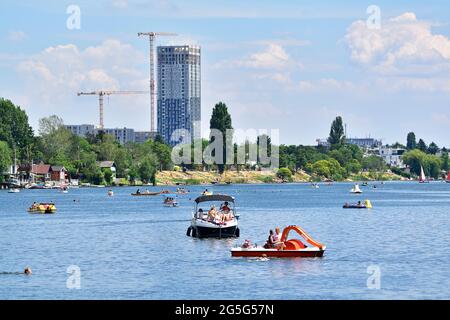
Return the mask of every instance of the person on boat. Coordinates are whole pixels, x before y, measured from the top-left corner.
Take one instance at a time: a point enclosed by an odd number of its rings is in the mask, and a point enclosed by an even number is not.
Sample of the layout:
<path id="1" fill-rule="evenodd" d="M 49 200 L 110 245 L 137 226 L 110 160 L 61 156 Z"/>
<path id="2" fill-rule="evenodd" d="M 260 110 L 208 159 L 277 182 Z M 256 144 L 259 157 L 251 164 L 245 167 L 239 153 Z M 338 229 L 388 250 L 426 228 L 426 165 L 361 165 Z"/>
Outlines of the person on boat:
<path id="1" fill-rule="evenodd" d="M 276 227 L 274 236 L 273 237 L 274 243 L 274 247 L 280 250 L 283 250 L 285 247 L 284 243 L 281 240 L 281 236 L 282 238 L 281 232 L 279 227 Z"/>
<path id="2" fill-rule="evenodd" d="M 137 189 L 136 194 L 141 194 L 140 189 Z"/>
<path id="3" fill-rule="evenodd" d="M 344 208 L 349 208 L 350 206 L 348 202 L 347 201 L 344 205 Z"/>
<path id="4" fill-rule="evenodd" d="M 357 206 L 357 207 L 361 208 L 359 207 L 362 207 L 362 205 L 361 201 L 358 201 Z"/>
<path id="5" fill-rule="evenodd" d="M 199 208 L 197 215 L 198 218 L 203 219 L 203 215 L 204 213 L 202 208 Z"/>
<path id="6" fill-rule="evenodd" d="M 267 239 L 265 246 L 264 244 L 264 248 L 268 249 L 273 248 L 274 248 L 275 244 L 274 233 L 272 229 L 271 231 L 270 229 L 269 234 L 268 241 Z"/>
<path id="7" fill-rule="evenodd" d="M 213 221 L 214 221 L 217 216 L 217 212 L 214 205 L 213 205 L 209 211 L 208 212 L 208 220 Z"/>

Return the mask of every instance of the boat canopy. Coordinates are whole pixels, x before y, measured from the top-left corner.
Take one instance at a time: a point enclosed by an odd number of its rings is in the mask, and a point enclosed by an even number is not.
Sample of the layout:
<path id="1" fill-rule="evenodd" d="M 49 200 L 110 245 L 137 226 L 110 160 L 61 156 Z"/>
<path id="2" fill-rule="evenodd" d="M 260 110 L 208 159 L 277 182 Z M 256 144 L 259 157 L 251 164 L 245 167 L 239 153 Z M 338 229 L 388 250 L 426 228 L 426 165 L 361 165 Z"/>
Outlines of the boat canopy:
<path id="1" fill-rule="evenodd" d="M 226 195 L 214 194 L 212 195 L 206 195 L 200 196 L 195 199 L 195 201 L 197 204 L 202 202 L 215 201 L 226 201 L 234 203 L 235 200 L 234 197 Z"/>

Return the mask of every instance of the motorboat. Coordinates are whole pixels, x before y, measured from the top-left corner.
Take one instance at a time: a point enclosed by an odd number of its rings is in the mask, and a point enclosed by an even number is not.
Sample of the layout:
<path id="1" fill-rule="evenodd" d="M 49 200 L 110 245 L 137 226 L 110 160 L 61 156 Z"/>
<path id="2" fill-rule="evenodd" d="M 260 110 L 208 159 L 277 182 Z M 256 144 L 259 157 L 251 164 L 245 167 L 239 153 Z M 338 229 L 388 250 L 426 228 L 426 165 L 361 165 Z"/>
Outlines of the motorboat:
<path id="1" fill-rule="evenodd" d="M 343 205 L 343 208 L 346 209 L 370 209 L 372 208 L 372 204 L 371 204 L 370 200 L 365 200 L 364 203 L 361 203 L 360 201 L 356 204 L 349 204 L 347 203 Z"/>
<path id="2" fill-rule="evenodd" d="M 352 188 L 350 192 L 353 193 L 357 194 L 361 194 L 362 192 L 358 184 L 354 184 L 356 185 Z"/>
<path id="3" fill-rule="evenodd" d="M 205 189 L 202 193 L 203 196 L 208 196 L 213 195 L 213 192 L 208 190 L 209 189 Z"/>
<path id="4" fill-rule="evenodd" d="M 178 207 L 179 204 L 177 200 L 177 195 L 175 194 L 164 194 L 164 198 L 163 202 L 164 206 L 169 207 Z"/>
<path id="5" fill-rule="evenodd" d="M 215 195 L 203 195 L 198 197 L 194 200 L 195 204 L 191 224 L 187 230 L 187 236 L 190 236 L 198 238 L 204 238 L 211 237 L 218 238 L 239 237 L 240 233 L 235 205 L 235 200 L 233 196 L 217 194 Z M 216 211 L 214 203 L 221 203 L 220 209 Z"/>
<path id="6" fill-rule="evenodd" d="M 56 213 L 56 207 L 54 203 L 34 203 L 28 210 L 29 213 L 36 214 L 52 214 Z"/>
<path id="7" fill-rule="evenodd" d="M 168 194 L 169 192 L 170 191 L 166 190 L 155 192 L 151 192 L 147 190 L 142 192 L 138 190 L 136 192 L 131 194 L 133 196 L 154 196 L 162 194 Z"/>
<path id="8" fill-rule="evenodd" d="M 177 188 L 176 193 L 179 194 L 188 194 L 189 192 L 190 191 L 185 188 Z"/>
<path id="9" fill-rule="evenodd" d="M 13 189 L 9 189 L 8 193 L 19 193 L 20 191 L 20 189 L 16 188 L 11 188 Z"/>
<path id="10" fill-rule="evenodd" d="M 292 225 L 285 228 L 284 229 L 279 243 L 276 248 L 267 248 L 264 246 L 253 245 L 250 241 L 246 240 L 243 245 L 231 249 L 231 257 L 274 257 L 281 258 L 304 257 L 322 257 L 325 251 L 326 247 L 325 245 L 318 242 L 313 239 L 299 226 Z M 294 238 L 289 238 L 290 231 L 294 231 L 304 239 L 302 240 Z M 306 245 L 303 241 L 307 242 L 310 246 Z"/>

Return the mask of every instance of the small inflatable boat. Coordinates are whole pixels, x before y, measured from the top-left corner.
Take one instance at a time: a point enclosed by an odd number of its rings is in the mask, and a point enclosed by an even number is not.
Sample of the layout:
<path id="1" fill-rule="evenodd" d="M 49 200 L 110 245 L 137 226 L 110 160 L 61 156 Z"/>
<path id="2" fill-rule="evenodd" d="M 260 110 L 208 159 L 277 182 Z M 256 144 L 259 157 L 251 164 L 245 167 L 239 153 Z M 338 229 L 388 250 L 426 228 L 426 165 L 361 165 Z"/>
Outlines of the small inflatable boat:
<path id="1" fill-rule="evenodd" d="M 372 208 L 372 204 L 371 204 L 370 200 L 365 200 L 364 203 L 353 204 L 349 204 L 347 203 L 343 205 L 343 208 L 346 209 L 370 209 Z"/>
<path id="2" fill-rule="evenodd" d="M 52 214 L 56 213 L 56 206 L 52 203 L 39 203 L 37 204 L 33 204 L 28 210 L 29 213 L 34 214 Z"/>

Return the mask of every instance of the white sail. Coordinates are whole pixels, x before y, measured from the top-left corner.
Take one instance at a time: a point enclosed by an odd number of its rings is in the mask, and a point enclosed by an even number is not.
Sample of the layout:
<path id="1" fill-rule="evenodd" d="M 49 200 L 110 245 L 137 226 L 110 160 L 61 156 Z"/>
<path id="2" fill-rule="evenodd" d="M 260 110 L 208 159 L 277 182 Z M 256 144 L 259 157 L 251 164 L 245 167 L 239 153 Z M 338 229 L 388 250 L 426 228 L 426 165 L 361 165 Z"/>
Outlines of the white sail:
<path id="1" fill-rule="evenodd" d="M 421 167 L 421 171 L 419 179 L 419 181 L 425 181 L 426 179 L 426 178 L 422 165 Z"/>

